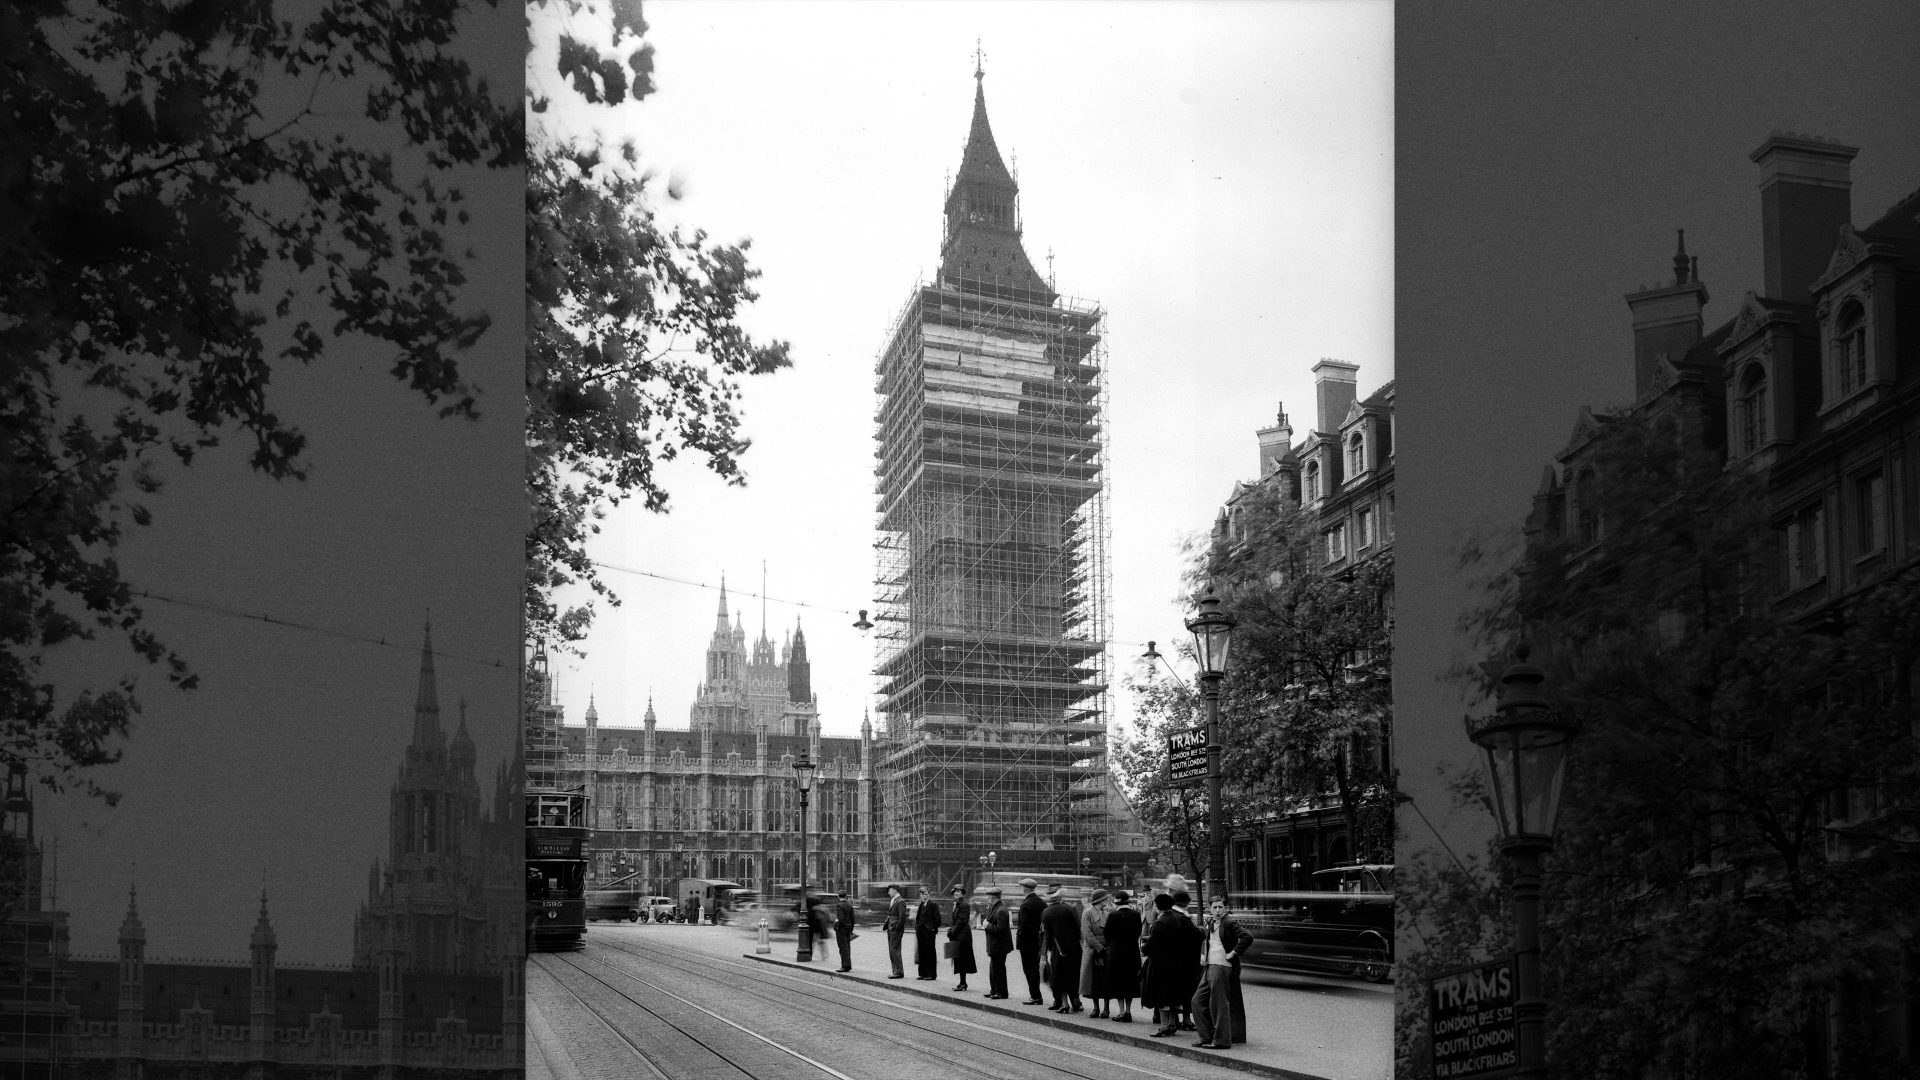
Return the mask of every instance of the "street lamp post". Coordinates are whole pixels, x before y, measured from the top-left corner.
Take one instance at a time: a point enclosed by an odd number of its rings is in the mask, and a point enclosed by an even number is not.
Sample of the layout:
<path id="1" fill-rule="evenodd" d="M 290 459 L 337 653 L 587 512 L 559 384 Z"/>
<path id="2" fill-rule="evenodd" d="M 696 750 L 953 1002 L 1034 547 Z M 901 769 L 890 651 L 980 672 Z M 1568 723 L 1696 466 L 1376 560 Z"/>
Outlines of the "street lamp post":
<path id="1" fill-rule="evenodd" d="M 1194 637 L 1196 658 L 1200 667 L 1198 679 L 1205 704 L 1208 766 L 1207 778 L 1209 832 L 1209 856 L 1205 892 L 1206 902 L 1217 896 L 1225 896 L 1225 835 L 1222 796 L 1221 760 L 1222 750 L 1218 728 L 1221 685 L 1226 673 L 1232 631 L 1238 623 L 1223 611 L 1210 584 L 1199 604 L 1199 610 L 1185 625 Z"/>
<path id="2" fill-rule="evenodd" d="M 1519 1071 L 1513 1075 L 1524 1080 L 1543 1080 L 1547 1075 L 1544 1034 L 1547 1005 L 1541 991 L 1539 922 L 1542 856 L 1552 848 L 1555 821 L 1565 781 L 1568 743 L 1579 732 L 1576 721 L 1552 709 L 1541 688 L 1546 673 L 1528 661 L 1529 650 L 1524 645 L 1516 649 L 1516 659 L 1501 676 L 1496 707 L 1490 716 L 1465 719 L 1469 737 L 1486 752 L 1502 852 L 1514 865 L 1513 898 L 1515 913 L 1515 1017 Z"/>
<path id="3" fill-rule="evenodd" d="M 815 766 L 803 751 L 793 766 L 800 798 L 800 857 L 797 962 L 810 962 L 812 949 L 812 928 L 807 903 L 807 811 Z"/>

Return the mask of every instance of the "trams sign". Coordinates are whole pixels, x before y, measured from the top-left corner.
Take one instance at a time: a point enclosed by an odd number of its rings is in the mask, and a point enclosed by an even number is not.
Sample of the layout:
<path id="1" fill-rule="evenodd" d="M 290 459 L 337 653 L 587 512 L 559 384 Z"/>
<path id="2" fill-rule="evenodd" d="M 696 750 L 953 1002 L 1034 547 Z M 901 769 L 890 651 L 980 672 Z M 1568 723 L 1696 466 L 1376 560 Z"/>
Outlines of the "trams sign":
<path id="1" fill-rule="evenodd" d="M 1168 752 L 1169 782 L 1178 786 L 1187 786 L 1201 782 L 1206 778 L 1208 744 L 1206 728 L 1202 727 L 1191 727 L 1170 732 L 1167 736 Z"/>
<path id="2" fill-rule="evenodd" d="M 1428 983 L 1428 1000 L 1432 1039 L 1433 1076 L 1438 1080 L 1482 1079 L 1507 1076 L 1518 1070 L 1517 1029 L 1514 1011 L 1516 988 L 1513 958 L 1509 956 L 1468 968 L 1434 976 Z"/>

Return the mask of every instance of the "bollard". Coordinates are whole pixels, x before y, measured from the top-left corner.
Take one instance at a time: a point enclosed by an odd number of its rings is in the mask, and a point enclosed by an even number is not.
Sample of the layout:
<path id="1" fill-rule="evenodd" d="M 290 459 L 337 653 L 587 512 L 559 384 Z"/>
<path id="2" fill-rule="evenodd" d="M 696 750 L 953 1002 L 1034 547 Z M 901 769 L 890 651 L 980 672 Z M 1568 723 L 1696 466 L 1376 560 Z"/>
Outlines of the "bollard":
<path id="1" fill-rule="evenodd" d="M 767 920 L 763 915 L 758 922 L 758 943 L 756 947 L 756 954 L 770 954 L 771 950 L 770 942 L 769 925 Z"/>

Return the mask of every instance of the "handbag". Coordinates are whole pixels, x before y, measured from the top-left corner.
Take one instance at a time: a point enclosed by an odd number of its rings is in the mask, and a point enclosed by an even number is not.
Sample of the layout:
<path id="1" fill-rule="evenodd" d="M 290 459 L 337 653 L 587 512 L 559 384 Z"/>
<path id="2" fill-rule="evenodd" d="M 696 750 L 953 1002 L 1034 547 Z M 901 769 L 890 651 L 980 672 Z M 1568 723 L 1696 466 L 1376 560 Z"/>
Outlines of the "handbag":
<path id="1" fill-rule="evenodd" d="M 1041 976 L 1042 982 L 1051 982 L 1053 978 L 1053 958 L 1050 952 L 1043 956 L 1041 968 Z"/>
<path id="2" fill-rule="evenodd" d="M 949 940 L 943 943 L 943 959 L 950 959 L 954 958 L 956 942 Z"/>

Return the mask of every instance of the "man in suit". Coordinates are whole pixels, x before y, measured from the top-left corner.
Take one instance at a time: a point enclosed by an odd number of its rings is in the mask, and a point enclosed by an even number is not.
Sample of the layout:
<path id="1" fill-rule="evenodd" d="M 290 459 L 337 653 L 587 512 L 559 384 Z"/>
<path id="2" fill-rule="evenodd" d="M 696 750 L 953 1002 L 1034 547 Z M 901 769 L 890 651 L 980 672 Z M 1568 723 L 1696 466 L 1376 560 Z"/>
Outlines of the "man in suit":
<path id="1" fill-rule="evenodd" d="M 883 927 L 887 939 L 888 953 L 891 969 L 890 979 L 904 979 L 902 940 L 907 918 L 906 906 L 900 886 L 896 884 L 889 884 L 889 904 Z"/>
<path id="2" fill-rule="evenodd" d="M 838 902 L 834 909 L 835 919 L 835 940 L 840 953 L 841 965 L 837 970 L 844 972 L 851 971 L 851 939 L 854 933 L 855 912 L 846 892 L 840 892 Z"/>
<path id="3" fill-rule="evenodd" d="M 1023 1003 L 1031 1005 L 1041 1004 L 1040 979 L 1041 917 L 1047 905 L 1036 892 L 1037 882 L 1031 876 L 1019 880 L 1026 894 L 1019 905 L 1016 943 L 1020 953 L 1022 966 L 1029 991 L 1029 998 Z"/>
<path id="4" fill-rule="evenodd" d="M 1192 1013 L 1199 1039 L 1195 1047 L 1211 1049 L 1231 1049 L 1233 1042 L 1246 1040 L 1246 1023 L 1239 978 L 1241 957 L 1252 946 L 1252 937 L 1228 912 L 1226 898 L 1216 895 L 1209 903 L 1201 979 L 1192 999 Z"/>
<path id="5" fill-rule="evenodd" d="M 1082 935 L 1079 915 L 1066 902 L 1061 888 L 1056 884 L 1049 888 L 1041 917 L 1042 942 L 1051 970 L 1049 985 L 1053 1001 L 1049 1011 L 1062 1012 L 1081 1012 L 1083 1007 L 1079 991 L 1079 981 L 1082 946 Z"/>
<path id="6" fill-rule="evenodd" d="M 1006 964 L 1006 956 L 1013 951 L 1013 933 L 1010 926 L 1010 914 L 1002 898 L 1002 890 L 996 885 L 986 891 L 991 900 L 985 916 L 984 933 L 989 961 L 989 991 L 987 995 L 990 999 L 1005 999 L 1009 997 Z"/>

